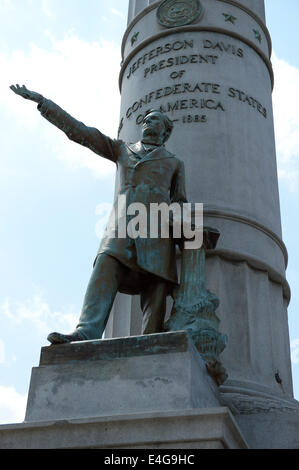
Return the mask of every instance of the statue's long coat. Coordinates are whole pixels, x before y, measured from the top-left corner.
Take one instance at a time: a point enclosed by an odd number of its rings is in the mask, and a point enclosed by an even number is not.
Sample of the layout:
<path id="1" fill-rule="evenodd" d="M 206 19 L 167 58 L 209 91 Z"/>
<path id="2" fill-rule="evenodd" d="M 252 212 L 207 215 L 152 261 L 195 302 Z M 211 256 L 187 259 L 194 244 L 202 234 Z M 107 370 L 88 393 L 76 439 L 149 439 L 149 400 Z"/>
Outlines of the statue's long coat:
<path id="1" fill-rule="evenodd" d="M 121 140 L 113 140 L 103 134 L 95 128 L 89 127 L 73 118 L 52 101 L 44 99 L 38 108 L 45 118 L 64 132 L 71 140 L 87 147 L 95 153 L 116 163 L 118 170 L 118 195 L 126 196 L 127 206 L 132 203 L 143 203 L 148 210 L 151 203 L 165 203 L 170 204 L 176 202 L 180 203 L 187 202 L 185 190 L 185 173 L 183 163 L 162 146 L 146 154 L 142 150 L 142 143 L 132 144 L 127 144 Z M 116 258 L 135 272 L 149 273 L 172 283 L 177 283 L 177 273 L 175 251 L 175 244 L 172 238 L 149 238 L 117 238 L 110 222 L 100 246 L 99 252 L 108 254 Z M 133 276 L 121 290 L 123 292 L 134 294 L 138 289 Z M 116 215 L 118 210 L 117 197 L 114 206 Z M 115 229 L 117 234 L 118 221 L 116 217 Z M 150 227 L 148 223 L 148 236 Z M 128 223 L 129 216 L 125 219 Z"/>

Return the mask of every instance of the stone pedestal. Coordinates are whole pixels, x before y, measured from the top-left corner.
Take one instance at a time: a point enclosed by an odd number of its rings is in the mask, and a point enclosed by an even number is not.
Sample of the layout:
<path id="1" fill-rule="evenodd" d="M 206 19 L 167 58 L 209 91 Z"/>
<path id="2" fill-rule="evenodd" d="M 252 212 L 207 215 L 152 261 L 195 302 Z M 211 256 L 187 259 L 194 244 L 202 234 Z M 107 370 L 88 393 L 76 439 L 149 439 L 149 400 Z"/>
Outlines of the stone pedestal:
<path id="1" fill-rule="evenodd" d="M 219 406 L 218 389 L 213 380 L 207 373 L 205 365 L 186 332 L 168 333 L 106 340 L 90 341 L 47 347 L 42 349 L 39 367 L 33 368 L 25 421 L 41 421 L 106 416 L 141 412 L 213 407 Z"/>
<path id="2" fill-rule="evenodd" d="M 191 410 L 144 413 L 137 413 L 125 415 L 55 421 L 26 423 L 18 425 L 12 425 L 0 426 L 0 449 L 7 449 L 159 449 L 246 449 L 247 445 L 228 408 L 219 408 L 196 409 Z"/>
<path id="3" fill-rule="evenodd" d="M 40 366 L 33 369 L 28 399 L 25 423 L 0 427 L 0 448 L 160 448 L 247 448 L 246 443 L 229 409 L 221 406 L 217 387 L 187 332 L 171 332 L 162 334 L 97 341 L 89 341 L 42 348 Z"/>

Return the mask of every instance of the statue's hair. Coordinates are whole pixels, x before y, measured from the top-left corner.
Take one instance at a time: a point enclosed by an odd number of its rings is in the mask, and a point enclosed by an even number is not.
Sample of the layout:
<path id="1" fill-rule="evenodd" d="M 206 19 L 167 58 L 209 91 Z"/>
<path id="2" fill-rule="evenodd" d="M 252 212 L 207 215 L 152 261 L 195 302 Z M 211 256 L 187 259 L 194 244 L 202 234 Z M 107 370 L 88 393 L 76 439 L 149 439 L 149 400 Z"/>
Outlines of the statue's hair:
<path id="1" fill-rule="evenodd" d="M 172 121 L 168 118 L 168 116 L 159 110 L 153 109 L 147 111 L 144 117 L 144 119 L 150 114 L 156 112 L 160 114 L 162 116 L 164 125 L 165 127 L 166 135 L 165 133 L 164 143 L 168 140 L 172 132 L 174 125 Z"/>

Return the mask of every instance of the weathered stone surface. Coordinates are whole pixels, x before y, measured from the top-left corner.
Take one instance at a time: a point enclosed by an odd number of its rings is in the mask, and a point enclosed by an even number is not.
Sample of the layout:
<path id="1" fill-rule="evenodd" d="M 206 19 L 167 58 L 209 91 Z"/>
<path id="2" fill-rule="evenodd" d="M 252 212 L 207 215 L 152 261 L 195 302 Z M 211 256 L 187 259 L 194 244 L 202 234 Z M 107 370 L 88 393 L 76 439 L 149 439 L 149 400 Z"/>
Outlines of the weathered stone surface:
<path id="1" fill-rule="evenodd" d="M 296 411 L 290 407 L 289 409 L 278 408 L 269 409 L 263 412 L 262 409 L 258 412 L 253 414 L 244 414 L 235 416 L 235 418 L 243 432 L 247 442 L 251 449 L 299 449 L 299 403 Z"/>
<path id="2" fill-rule="evenodd" d="M 220 387 L 221 401 L 222 405 L 226 406 L 230 409 L 243 432 L 250 448 L 255 449 L 299 449 L 299 401 L 275 394 L 270 394 L 266 387 L 258 391 L 250 388 L 250 382 L 245 389 L 242 383 L 232 385 L 228 384 Z"/>
<path id="3" fill-rule="evenodd" d="M 187 335 L 180 332 L 172 332 L 172 333 L 138 336 L 125 337 L 110 339 L 80 342 L 56 346 L 45 347 L 41 349 L 40 366 L 63 364 L 69 364 L 88 361 L 109 360 L 131 357 L 144 356 L 158 354 L 165 354 L 182 352 L 186 352 L 190 346 L 190 341 Z"/>
<path id="4" fill-rule="evenodd" d="M 246 449 L 247 445 L 233 417 L 227 408 L 217 408 L 159 412 L 153 413 L 136 413 L 127 415 L 82 419 L 78 419 L 0 426 L 0 449 L 7 449 L 107 449 L 160 449 Z"/>
<path id="5" fill-rule="evenodd" d="M 218 388 L 207 372 L 206 367 L 188 334 L 184 331 L 109 340 L 82 342 L 43 348 L 39 367 L 33 369 L 25 423 L 0 426 L 0 449 L 55 449 L 98 448 L 156 449 L 160 448 L 201 449 L 246 449 L 247 444 L 229 409 L 220 405 Z"/>
<path id="6" fill-rule="evenodd" d="M 160 334 L 110 340 L 82 342 L 43 348 L 39 367 L 33 368 L 30 387 L 25 421 L 42 421 L 115 415 L 149 411 L 215 407 L 220 406 L 218 388 L 208 373 L 205 365 L 193 343 L 186 332 L 172 332 Z"/>

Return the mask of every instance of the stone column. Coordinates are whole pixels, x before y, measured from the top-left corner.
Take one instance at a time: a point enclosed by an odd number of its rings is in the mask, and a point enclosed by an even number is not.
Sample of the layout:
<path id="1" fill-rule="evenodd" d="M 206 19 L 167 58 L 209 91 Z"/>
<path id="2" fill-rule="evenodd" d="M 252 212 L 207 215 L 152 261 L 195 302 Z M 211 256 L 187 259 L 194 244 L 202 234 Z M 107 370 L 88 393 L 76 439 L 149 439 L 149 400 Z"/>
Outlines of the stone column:
<path id="1" fill-rule="evenodd" d="M 204 203 L 205 225 L 217 228 L 221 234 L 217 249 L 207 253 L 207 286 L 221 300 L 218 312 L 222 331 L 228 335 L 228 344 L 221 358 L 229 376 L 222 390 L 230 400 L 247 394 L 291 399 L 293 395 L 291 370 L 287 309 L 290 298 L 290 290 L 285 277 L 287 262 L 287 251 L 282 239 L 272 105 L 273 73 L 271 63 L 271 39 L 265 24 L 264 0 L 199 0 L 169 1 L 130 0 L 128 26 L 123 38 L 122 51 L 123 58 L 119 80 L 122 97 L 119 138 L 133 142 L 139 140 L 141 120 L 148 109 L 162 109 L 174 121 L 175 129 L 166 147 L 185 163 L 188 195 L 190 201 Z M 115 308 L 114 324 L 119 314 L 126 318 L 125 328 L 116 334 L 136 334 L 140 324 L 137 300 L 127 302 L 125 313 L 120 301 Z M 113 327 L 109 333 L 114 336 Z"/>

